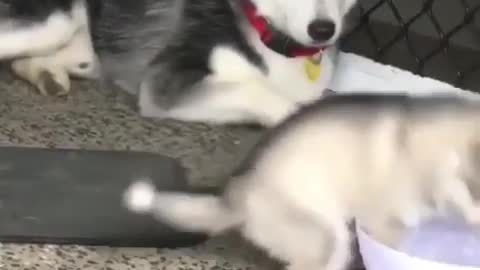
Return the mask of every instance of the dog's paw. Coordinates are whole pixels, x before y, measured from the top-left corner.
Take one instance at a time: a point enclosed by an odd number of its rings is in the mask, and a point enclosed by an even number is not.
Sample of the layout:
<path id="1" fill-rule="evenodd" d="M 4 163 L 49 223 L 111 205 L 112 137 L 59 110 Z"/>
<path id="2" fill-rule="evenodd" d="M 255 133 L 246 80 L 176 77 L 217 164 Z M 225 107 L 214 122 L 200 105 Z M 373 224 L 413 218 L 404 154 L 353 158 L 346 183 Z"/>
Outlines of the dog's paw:
<path id="1" fill-rule="evenodd" d="M 141 84 L 138 98 L 137 109 L 142 117 L 149 118 L 153 118 L 162 119 L 168 117 L 167 110 L 162 107 L 157 101 L 153 92 L 155 90 L 152 88 L 151 81 L 146 80 Z"/>
<path id="2" fill-rule="evenodd" d="M 53 62 L 45 61 L 45 58 L 27 58 L 16 60 L 12 63 L 12 70 L 16 75 L 32 84 L 42 95 L 61 96 L 67 95 L 70 92 L 71 84 L 68 72 L 64 67 L 55 65 Z"/>
<path id="3" fill-rule="evenodd" d="M 61 69 L 56 70 L 45 70 L 41 72 L 37 81 L 37 86 L 40 92 L 44 95 L 64 96 L 68 94 L 71 88 L 70 81 L 68 73 Z"/>

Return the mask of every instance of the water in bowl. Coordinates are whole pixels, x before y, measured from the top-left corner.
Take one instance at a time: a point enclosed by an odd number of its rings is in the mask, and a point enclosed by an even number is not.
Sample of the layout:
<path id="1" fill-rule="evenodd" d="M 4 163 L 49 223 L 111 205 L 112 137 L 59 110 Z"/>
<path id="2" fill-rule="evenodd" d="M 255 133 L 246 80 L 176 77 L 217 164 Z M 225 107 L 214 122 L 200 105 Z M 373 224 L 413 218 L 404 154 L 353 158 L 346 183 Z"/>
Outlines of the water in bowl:
<path id="1" fill-rule="evenodd" d="M 411 230 L 400 246 L 399 250 L 409 255 L 428 260 L 457 265 L 475 267 L 480 267 L 480 232 L 479 228 L 476 229 L 456 219 L 435 218 Z"/>

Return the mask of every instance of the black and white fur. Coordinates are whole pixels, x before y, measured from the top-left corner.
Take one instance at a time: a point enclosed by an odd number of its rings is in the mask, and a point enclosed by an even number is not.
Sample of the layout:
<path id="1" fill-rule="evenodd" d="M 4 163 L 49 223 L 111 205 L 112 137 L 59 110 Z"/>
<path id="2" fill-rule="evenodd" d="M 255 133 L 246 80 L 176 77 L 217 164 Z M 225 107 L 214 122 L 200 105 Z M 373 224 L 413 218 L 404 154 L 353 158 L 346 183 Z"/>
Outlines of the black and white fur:
<path id="1" fill-rule="evenodd" d="M 69 76 L 74 75 L 85 78 L 98 78 L 99 67 L 91 39 L 90 28 L 91 15 L 93 14 L 94 5 L 87 5 L 83 0 L 0 0 L 0 60 L 12 60 L 12 68 L 16 74 L 35 85 L 43 95 L 52 94 L 48 90 L 55 91 L 55 94 L 66 94 L 70 88 L 70 80 Z"/>
<path id="2" fill-rule="evenodd" d="M 138 106 L 142 116 L 214 123 L 219 124 L 253 122 L 269 126 L 276 125 L 301 106 L 321 97 L 331 78 L 334 67 L 335 49 L 334 44 L 344 28 L 344 19 L 356 0 L 253 0 L 259 11 L 279 30 L 300 43 L 310 46 L 331 46 L 322 56 L 322 76 L 315 84 L 305 79 L 302 59 L 290 59 L 267 48 L 248 24 L 239 8 L 239 0 L 139 0 L 0 0 L 0 59 L 13 59 L 12 65 L 15 72 L 39 88 L 43 94 L 49 94 L 53 85 L 57 94 L 67 94 L 70 88 L 69 75 L 91 78 L 102 78 L 138 96 Z M 325 38 L 314 40 L 309 28 L 316 22 L 321 28 L 323 21 L 334 26 L 334 32 Z"/>

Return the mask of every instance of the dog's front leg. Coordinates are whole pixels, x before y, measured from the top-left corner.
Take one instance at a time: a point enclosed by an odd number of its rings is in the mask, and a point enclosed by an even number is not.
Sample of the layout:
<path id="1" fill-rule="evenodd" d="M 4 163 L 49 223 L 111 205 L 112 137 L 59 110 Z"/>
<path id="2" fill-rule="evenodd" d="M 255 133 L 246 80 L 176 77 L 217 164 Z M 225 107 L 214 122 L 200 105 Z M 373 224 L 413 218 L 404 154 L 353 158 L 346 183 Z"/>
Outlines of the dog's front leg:
<path id="1" fill-rule="evenodd" d="M 48 55 L 31 57 L 18 59 L 12 62 L 12 69 L 16 75 L 29 82 L 40 91 L 41 95 L 67 95 L 70 91 L 71 85 L 69 75 L 86 78 L 96 78 L 99 74 L 99 66 L 92 44 L 90 34 L 87 28 L 83 28 L 78 32 L 68 44 L 56 51 Z"/>
<path id="2" fill-rule="evenodd" d="M 27 58 L 16 60 L 12 63 L 12 70 L 16 75 L 32 84 L 42 95 L 55 95 L 59 96 L 67 94 L 70 89 L 70 82 L 69 75 L 63 67 L 54 64 L 49 57 L 34 57 L 32 58 Z"/>
<path id="3" fill-rule="evenodd" d="M 215 124 L 233 124 L 254 123 L 269 127 L 279 124 L 298 109 L 298 104 L 278 94 L 269 83 L 261 69 L 248 61 L 241 55 L 232 49 L 220 47 L 214 50 L 210 59 L 210 73 L 199 69 L 192 68 L 179 70 L 173 68 L 176 63 L 158 63 L 150 67 L 151 73 L 143 80 L 139 94 L 139 108 L 142 116 L 155 118 L 169 118 L 192 122 L 205 122 Z"/>
<path id="4" fill-rule="evenodd" d="M 267 127 L 272 127 L 280 123 L 297 110 L 297 105 L 293 102 L 282 97 L 276 94 L 265 85 L 260 82 L 252 80 L 252 81 L 212 83 L 207 82 L 203 84 L 201 88 L 194 89 L 194 92 L 186 96 L 175 105 L 168 109 L 155 103 L 154 98 L 148 89 L 141 89 L 139 100 L 139 105 L 141 114 L 146 117 L 161 118 L 169 118 L 191 122 L 203 122 L 215 124 L 230 124 L 257 123 Z"/>
<path id="5" fill-rule="evenodd" d="M 88 18 L 85 0 L 73 1 L 70 10 L 55 9 L 51 8 L 51 13 L 46 18 L 42 18 L 45 10 L 36 8 L 35 0 L 31 0 L 32 4 L 28 4 L 29 1 L 7 1 L 8 4 L 3 8 L 7 10 L 6 15 L 0 18 L 0 54 L 0 60 L 7 59 L 14 59 L 20 57 L 30 57 L 44 55 L 48 54 L 59 49 L 70 41 L 77 31 L 83 27 L 88 27 Z M 16 14 L 17 10 L 21 13 L 25 13 L 25 18 L 16 15 L 10 16 L 9 13 Z M 56 5 L 52 3 L 47 5 Z M 24 6 L 27 6 L 26 10 Z"/>

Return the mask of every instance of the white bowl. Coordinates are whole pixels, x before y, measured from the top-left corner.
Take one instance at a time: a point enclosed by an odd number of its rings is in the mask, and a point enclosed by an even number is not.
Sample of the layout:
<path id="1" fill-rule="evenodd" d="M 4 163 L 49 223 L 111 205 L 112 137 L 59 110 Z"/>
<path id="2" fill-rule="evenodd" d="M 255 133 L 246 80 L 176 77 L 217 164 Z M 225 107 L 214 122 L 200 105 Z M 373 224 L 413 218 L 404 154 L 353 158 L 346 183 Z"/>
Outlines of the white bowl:
<path id="1" fill-rule="evenodd" d="M 373 239 L 364 231 L 358 226 L 356 228 L 360 253 L 366 269 L 371 270 L 480 270 L 480 267 L 465 266 L 443 263 L 412 256 L 406 253 L 395 250 Z"/>

